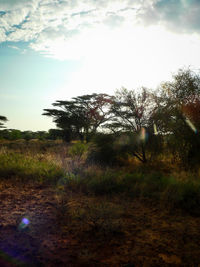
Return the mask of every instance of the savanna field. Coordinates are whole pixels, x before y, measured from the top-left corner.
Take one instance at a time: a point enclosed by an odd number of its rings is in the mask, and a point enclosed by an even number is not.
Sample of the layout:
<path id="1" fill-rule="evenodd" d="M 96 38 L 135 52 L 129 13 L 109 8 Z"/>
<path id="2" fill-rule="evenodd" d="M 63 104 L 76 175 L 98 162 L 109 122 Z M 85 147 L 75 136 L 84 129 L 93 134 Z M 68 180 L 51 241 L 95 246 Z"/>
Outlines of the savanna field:
<path id="1" fill-rule="evenodd" d="M 128 157 L 125 163 L 122 159 L 118 159 L 118 163 L 107 166 L 100 164 L 94 164 L 91 151 L 94 146 L 90 143 L 73 142 L 67 144 L 60 140 L 55 141 L 25 140 L 8 141 L 2 140 L 0 146 L 0 201 L 1 205 L 0 222 L 0 266 L 161 266 L 198 266 L 200 262 L 200 190 L 199 186 L 200 176 L 199 170 L 194 171 L 182 169 L 174 160 L 173 155 L 162 154 L 156 160 L 142 163 L 133 157 Z"/>
<path id="2" fill-rule="evenodd" d="M 124 267 L 139 266 L 200 266 L 200 116 L 200 75 L 188 69 L 180 69 L 170 82 L 163 82 L 156 92 L 143 87 L 140 91 L 122 88 L 113 95 L 101 94 L 96 93 L 74 97 L 70 100 L 57 100 L 52 104 L 54 108 L 44 110 L 42 115 L 51 117 L 57 128 L 46 131 L 23 131 L 15 129 L 6 129 L 7 117 L 0 115 L 0 263 L 0 267 L 23 266 L 116 266 Z"/>
<path id="3" fill-rule="evenodd" d="M 200 0 L 14 0 L 0 0 L 0 207 L 0 267 L 177 267 L 200 267 Z"/>

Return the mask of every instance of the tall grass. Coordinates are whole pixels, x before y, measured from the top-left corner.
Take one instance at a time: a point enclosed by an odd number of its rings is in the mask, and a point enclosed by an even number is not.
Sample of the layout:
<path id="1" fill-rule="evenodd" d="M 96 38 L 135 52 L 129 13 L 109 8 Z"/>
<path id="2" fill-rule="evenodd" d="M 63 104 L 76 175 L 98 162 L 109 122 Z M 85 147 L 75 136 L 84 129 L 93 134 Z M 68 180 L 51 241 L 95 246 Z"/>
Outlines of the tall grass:
<path id="1" fill-rule="evenodd" d="M 44 159 L 39 159 L 32 157 L 28 155 L 12 152 L 5 151 L 2 153 L 0 153 L 0 179 L 13 179 L 24 182 L 30 181 L 42 183 L 56 183 L 57 180 L 64 175 L 64 171 L 60 167 L 53 163 Z"/>

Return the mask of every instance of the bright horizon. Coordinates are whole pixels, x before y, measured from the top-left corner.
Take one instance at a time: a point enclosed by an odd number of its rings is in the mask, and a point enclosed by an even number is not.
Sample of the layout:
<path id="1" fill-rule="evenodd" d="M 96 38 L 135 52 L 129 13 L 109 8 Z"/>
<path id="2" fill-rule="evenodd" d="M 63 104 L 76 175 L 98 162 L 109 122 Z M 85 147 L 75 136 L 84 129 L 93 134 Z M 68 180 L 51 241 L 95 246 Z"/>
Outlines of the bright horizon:
<path id="1" fill-rule="evenodd" d="M 124 87 L 128 89 L 137 89 L 144 86 L 154 90 L 163 81 L 171 80 L 172 73 L 178 72 L 178 68 L 189 67 L 193 70 L 200 70 L 200 21 L 199 17 L 200 3 L 194 0 L 149 0 L 144 1 L 96 0 L 71 1 L 59 0 L 12 0 L 6 1 L 0 0 L 0 71 L 1 75 L 0 96 L 1 105 L 0 114 L 9 118 L 6 127 L 24 130 L 46 130 L 56 127 L 51 118 L 41 115 L 44 108 L 52 108 L 51 104 L 57 100 L 64 100 L 80 95 L 94 93 L 102 93 L 113 94 L 115 90 Z"/>

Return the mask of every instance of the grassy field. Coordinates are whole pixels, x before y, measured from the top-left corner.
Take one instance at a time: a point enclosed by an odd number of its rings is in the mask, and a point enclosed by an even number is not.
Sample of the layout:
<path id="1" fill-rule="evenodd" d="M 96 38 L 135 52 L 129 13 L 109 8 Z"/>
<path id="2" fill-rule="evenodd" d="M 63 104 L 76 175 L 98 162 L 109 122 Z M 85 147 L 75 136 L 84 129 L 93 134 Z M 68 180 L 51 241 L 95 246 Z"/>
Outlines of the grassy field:
<path id="1" fill-rule="evenodd" d="M 108 167 L 92 164 L 87 162 L 88 145 L 78 143 L 67 145 L 61 142 L 32 141 L 28 142 L 22 140 L 15 142 L 8 142 L 2 141 L 0 145 L 0 199 L 1 203 L 0 226 L 0 266 L 68 266 L 198 266 L 200 262 L 200 227 L 200 179 L 198 171 L 194 173 L 185 171 L 172 164 L 168 158 L 163 157 L 155 162 L 141 164 L 132 159 L 123 166 Z M 27 224 L 23 222 L 24 218 L 28 220 Z"/>

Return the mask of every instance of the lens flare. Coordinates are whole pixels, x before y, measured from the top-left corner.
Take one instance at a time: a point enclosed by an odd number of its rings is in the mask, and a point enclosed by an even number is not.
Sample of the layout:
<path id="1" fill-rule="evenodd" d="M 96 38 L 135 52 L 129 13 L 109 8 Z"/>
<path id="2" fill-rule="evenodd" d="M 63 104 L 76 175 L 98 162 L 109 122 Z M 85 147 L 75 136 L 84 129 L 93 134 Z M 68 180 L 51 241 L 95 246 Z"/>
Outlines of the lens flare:
<path id="1" fill-rule="evenodd" d="M 190 119 L 186 117 L 186 119 L 185 120 L 189 127 L 196 133 L 197 133 L 197 130 L 193 123 L 189 120 Z"/>
<path id="2" fill-rule="evenodd" d="M 30 222 L 28 218 L 24 217 L 19 225 L 18 229 L 19 228 L 21 230 L 27 228 L 27 226 L 28 226 Z"/>
<path id="3" fill-rule="evenodd" d="M 145 128 L 143 127 L 142 126 L 140 133 L 140 139 L 142 142 L 146 142 L 148 139 L 148 134 Z"/>
<path id="4" fill-rule="evenodd" d="M 29 220 L 27 218 L 23 218 L 22 221 L 23 224 L 28 225 L 29 224 Z"/>
<path id="5" fill-rule="evenodd" d="M 154 134 L 157 135 L 158 135 L 157 127 L 155 123 L 153 125 L 154 130 Z"/>

